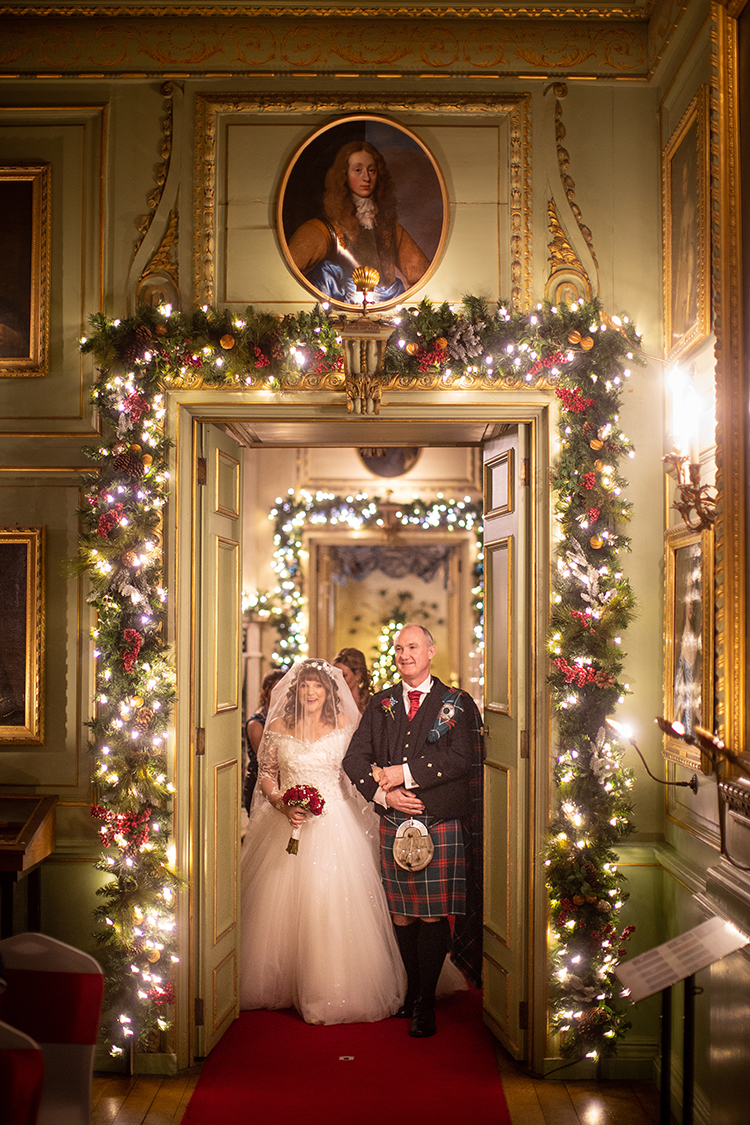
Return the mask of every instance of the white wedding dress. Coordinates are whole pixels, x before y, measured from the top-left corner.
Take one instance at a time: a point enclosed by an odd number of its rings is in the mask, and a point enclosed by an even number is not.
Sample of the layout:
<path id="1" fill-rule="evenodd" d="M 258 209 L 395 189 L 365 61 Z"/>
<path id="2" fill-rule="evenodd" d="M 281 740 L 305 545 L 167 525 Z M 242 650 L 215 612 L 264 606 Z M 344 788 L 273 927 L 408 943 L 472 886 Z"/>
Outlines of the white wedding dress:
<path id="1" fill-rule="evenodd" d="M 327 1024 L 378 1020 L 393 1014 L 403 1000 L 405 976 L 381 883 L 379 871 L 378 817 L 361 799 L 342 772 L 341 761 L 354 729 L 349 725 L 308 744 L 287 733 L 266 731 L 267 751 L 266 774 L 278 778 L 281 792 L 296 784 L 314 785 L 326 800 L 321 816 L 308 815 L 300 833 L 298 855 L 286 852 L 291 830 L 287 818 L 263 799 L 252 811 L 243 845 L 241 884 L 242 949 L 240 1003 L 242 1009 L 295 1007 L 307 1022 Z"/>

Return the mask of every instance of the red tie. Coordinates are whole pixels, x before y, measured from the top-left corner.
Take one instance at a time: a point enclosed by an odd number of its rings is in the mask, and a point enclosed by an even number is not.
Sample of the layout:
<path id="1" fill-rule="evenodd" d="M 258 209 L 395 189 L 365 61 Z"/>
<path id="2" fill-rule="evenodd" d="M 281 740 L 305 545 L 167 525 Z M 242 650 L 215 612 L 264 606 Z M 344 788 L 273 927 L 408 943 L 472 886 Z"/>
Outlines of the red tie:
<path id="1" fill-rule="evenodd" d="M 410 703 L 408 714 L 408 720 L 411 720 L 415 715 L 420 705 L 421 697 L 421 692 L 414 690 L 408 692 L 408 695 Z"/>

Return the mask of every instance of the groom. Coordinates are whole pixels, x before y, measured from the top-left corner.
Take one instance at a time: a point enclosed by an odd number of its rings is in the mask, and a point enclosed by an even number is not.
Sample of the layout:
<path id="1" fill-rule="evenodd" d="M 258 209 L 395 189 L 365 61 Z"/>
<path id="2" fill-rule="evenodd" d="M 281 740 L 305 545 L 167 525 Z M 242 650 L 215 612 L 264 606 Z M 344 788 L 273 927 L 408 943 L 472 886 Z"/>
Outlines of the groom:
<path id="1" fill-rule="evenodd" d="M 481 766 L 481 719 L 469 694 L 449 688 L 429 672 L 436 649 L 431 633 L 420 625 L 406 624 L 397 635 L 394 643 L 395 660 L 402 682 L 371 697 L 342 763 L 351 781 L 380 814 L 381 873 L 397 939 L 407 974 L 407 993 L 397 1015 L 411 1019 L 409 1034 L 415 1038 L 435 1035 L 435 989 L 451 939 L 448 916 L 466 914 L 466 856 L 462 820 L 471 816 L 470 778 Z M 413 817 L 427 827 L 435 849 L 429 864 L 419 871 L 405 869 L 397 864 L 393 851 L 399 826 Z"/>

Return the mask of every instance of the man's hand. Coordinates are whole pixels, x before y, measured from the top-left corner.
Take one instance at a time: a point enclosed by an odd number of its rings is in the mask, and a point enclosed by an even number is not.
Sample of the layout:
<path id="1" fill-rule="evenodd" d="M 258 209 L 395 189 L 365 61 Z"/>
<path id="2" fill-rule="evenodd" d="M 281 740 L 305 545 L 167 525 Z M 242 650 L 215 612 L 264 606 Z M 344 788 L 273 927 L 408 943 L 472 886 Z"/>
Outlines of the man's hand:
<path id="1" fill-rule="evenodd" d="M 389 790 L 386 794 L 386 805 L 411 816 L 416 816 L 420 814 L 424 811 L 424 806 L 423 802 L 409 791 L 403 788 L 396 788 Z"/>
<path id="2" fill-rule="evenodd" d="M 385 793 L 404 784 L 404 773 L 402 765 L 392 765 L 381 769 L 377 780 L 380 787 Z"/>

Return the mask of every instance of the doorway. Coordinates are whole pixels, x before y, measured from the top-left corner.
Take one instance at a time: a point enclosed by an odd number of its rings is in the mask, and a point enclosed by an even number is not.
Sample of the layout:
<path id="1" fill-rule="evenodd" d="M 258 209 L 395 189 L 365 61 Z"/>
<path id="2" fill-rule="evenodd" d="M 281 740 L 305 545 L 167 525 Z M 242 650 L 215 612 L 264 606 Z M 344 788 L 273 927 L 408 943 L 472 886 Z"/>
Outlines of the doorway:
<path id="1" fill-rule="evenodd" d="M 537 1065 L 544 1055 L 546 1018 L 546 901 L 539 857 L 547 820 L 548 726 L 543 667 L 549 540 L 549 449 L 548 402 L 539 394 L 523 401 L 465 405 L 440 418 L 433 407 L 406 403 L 384 420 L 316 417 L 279 406 L 228 413 L 225 401 L 208 412 L 205 404 L 175 403 L 177 492 L 175 542 L 177 583 L 178 682 L 189 690 L 178 690 L 176 766 L 188 783 L 177 787 L 191 796 L 177 811 L 178 849 L 191 876 L 185 921 L 190 937 L 184 977 L 191 1001 L 178 1017 L 178 1059 L 206 1054 L 235 1018 L 237 977 L 237 819 L 226 815 L 227 806 L 239 811 L 241 697 L 239 691 L 219 708 L 216 681 L 228 683 L 232 675 L 206 657 L 219 652 L 211 622 L 222 621 L 222 651 L 227 643 L 227 627 L 236 629 L 238 663 L 240 582 L 237 577 L 236 547 L 242 540 L 232 504 L 242 490 L 242 448 L 294 450 L 298 460 L 305 450 L 359 448 L 400 445 L 435 450 L 462 447 L 488 456 L 479 476 L 480 492 L 497 487 L 497 441 L 508 435 L 522 436 L 508 483 L 517 497 L 523 490 L 523 537 L 517 527 L 499 537 L 513 543 L 513 566 L 493 565 L 492 599 L 506 608 L 506 638 L 513 640 L 497 664 L 500 630 L 486 630 L 488 668 L 505 668 L 511 694 L 504 711 L 491 709 L 486 698 L 488 835 L 485 845 L 485 1006 L 487 1023 L 513 1055 Z M 316 644 L 330 632 L 330 607 L 315 595 L 316 613 L 329 623 L 316 623 Z M 309 544 L 318 567 L 330 564 L 329 544 Z"/>

